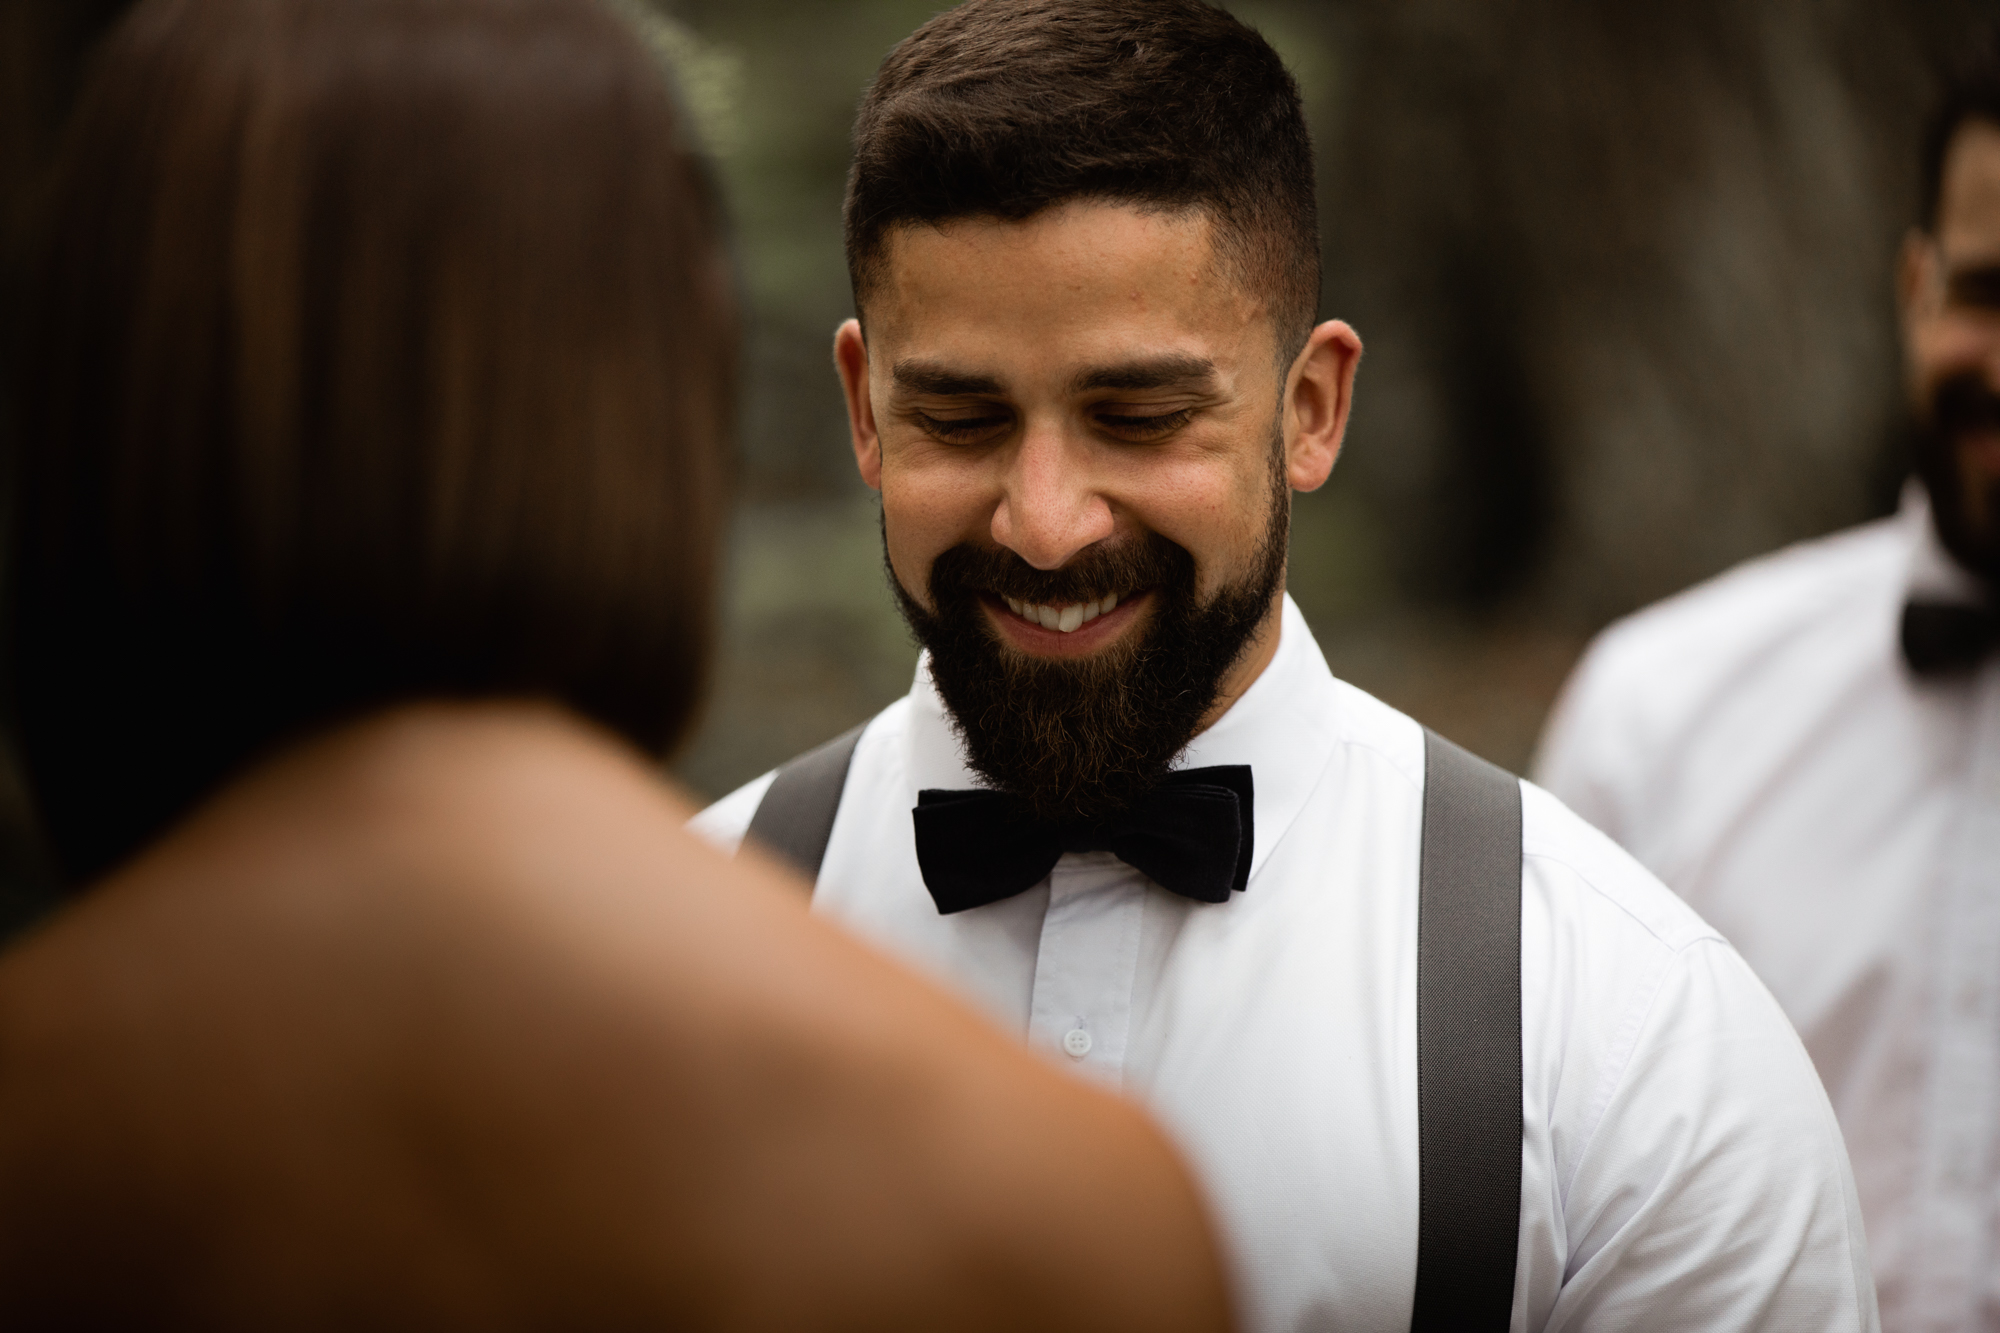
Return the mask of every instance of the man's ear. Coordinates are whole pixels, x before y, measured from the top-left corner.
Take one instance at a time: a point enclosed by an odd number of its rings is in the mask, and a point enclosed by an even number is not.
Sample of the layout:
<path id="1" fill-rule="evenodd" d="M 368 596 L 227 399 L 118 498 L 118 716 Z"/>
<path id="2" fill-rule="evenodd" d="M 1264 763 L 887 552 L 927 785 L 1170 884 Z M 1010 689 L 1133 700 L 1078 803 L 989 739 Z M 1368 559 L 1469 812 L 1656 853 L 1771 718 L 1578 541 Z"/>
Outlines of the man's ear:
<path id="1" fill-rule="evenodd" d="M 849 318 L 836 331 L 833 350 L 835 365 L 841 379 L 849 418 L 852 445 L 861 478 L 871 489 L 881 489 L 881 446 L 869 390 L 867 350 L 858 319 Z"/>
<path id="2" fill-rule="evenodd" d="M 1899 318 L 1906 336 L 1921 313 L 1924 302 L 1937 277 L 1932 270 L 1937 261 L 1936 247 L 1929 235 L 1921 229 L 1913 227 L 1906 232 L 1899 252 L 1896 276 L 1896 290 Z"/>
<path id="3" fill-rule="evenodd" d="M 1289 370 L 1284 399 L 1284 433 L 1288 485 L 1299 491 L 1314 491 L 1326 482 L 1337 459 L 1351 411 L 1354 380 L 1363 350 L 1360 338 L 1346 322 L 1332 319 L 1317 326 Z"/>

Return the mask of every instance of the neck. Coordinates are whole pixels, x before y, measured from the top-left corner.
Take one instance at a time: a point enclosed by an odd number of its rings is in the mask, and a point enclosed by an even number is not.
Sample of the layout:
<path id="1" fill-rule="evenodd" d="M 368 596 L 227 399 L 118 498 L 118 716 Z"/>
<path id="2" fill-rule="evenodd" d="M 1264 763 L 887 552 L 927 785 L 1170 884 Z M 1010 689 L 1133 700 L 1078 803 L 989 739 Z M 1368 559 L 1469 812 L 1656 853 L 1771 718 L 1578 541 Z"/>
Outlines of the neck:
<path id="1" fill-rule="evenodd" d="M 1220 720 L 1265 671 L 1274 659 L 1280 643 L 1285 589 L 1281 586 L 1273 595 L 1271 603 L 1237 662 L 1224 677 L 1215 702 L 1202 719 L 1196 734 L 1204 732 Z"/>

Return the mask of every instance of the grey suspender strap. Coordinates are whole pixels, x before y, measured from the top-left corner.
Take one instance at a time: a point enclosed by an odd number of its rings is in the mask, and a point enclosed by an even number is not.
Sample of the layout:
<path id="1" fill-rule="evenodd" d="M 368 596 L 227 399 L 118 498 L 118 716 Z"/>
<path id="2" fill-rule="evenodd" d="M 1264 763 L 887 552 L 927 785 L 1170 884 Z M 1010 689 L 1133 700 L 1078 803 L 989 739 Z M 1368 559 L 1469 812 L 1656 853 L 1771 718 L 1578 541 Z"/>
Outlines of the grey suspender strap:
<path id="1" fill-rule="evenodd" d="M 1419 1130 L 1419 1244 L 1412 1333 L 1506 1333 L 1511 1315 L 1518 1240 L 1523 1123 L 1520 1003 L 1521 800 L 1517 779 L 1425 729 L 1426 773 L 1419 887 L 1417 1014 Z M 817 879 L 861 727 L 781 766 L 751 821 L 747 834 Z"/>
<path id="2" fill-rule="evenodd" d="M 1517 779 L 1426 729 L 1426 773 L 1419 892 L 1417 999 L 1419 1135 L 1419 1243 L 1412 1333 L 1509 1329 L 1517 1258 L 1523 1131 L 1520 971 L 1521 797 Z"/>
<path id="3" fill-rule="evenodd" d="M 810 881 L 816 881 L 830 837 L 854 751 L 866 723 L 780 766 L 756 809 L 745 835 L 793 865 Z"/>

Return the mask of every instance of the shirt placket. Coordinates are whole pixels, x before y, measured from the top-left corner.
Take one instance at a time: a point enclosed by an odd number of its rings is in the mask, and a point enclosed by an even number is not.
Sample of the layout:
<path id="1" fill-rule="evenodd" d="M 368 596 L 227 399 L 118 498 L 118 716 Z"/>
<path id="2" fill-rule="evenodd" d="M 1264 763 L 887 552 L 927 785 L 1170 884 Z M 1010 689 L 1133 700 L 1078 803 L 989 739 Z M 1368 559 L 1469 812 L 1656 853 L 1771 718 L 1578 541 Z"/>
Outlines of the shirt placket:
<path id="1" fill-rule="evenodd" d="M 1935 948 L 1934 1035 L 1924 1109 L 1924 1150 L 1918 1167 L 1915 1329 L 1943 1333 L 1978 1327 L 1978 1306 L 1993 1253 L 1996 1136 L 2000 1136 L 2000 667 L 1989 665 L 1976 683 L 1968 778 L 1957 834 L 1943 872 Z"/>
<path id="2" fill-rule="evenodd" d="M 1142 877 L 1106 852 L 1065 855 L 1051 873 L 1049 904 L 1040 935 L 1028 1036 L 1031 1044 L 1058 1052 L 1062 1060 L 1115 1087 L 1122 1086 L 1129 1033 L 1146 886 Z"/>

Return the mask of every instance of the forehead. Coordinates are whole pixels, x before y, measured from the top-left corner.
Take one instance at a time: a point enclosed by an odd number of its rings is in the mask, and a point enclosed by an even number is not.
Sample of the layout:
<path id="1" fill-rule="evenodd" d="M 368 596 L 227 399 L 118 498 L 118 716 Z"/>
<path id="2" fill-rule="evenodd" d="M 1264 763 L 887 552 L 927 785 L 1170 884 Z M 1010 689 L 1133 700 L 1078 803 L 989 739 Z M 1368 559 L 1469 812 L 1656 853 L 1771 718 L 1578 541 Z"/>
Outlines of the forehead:
<path id="1" fill-rule="evenodd" d="M 1957 264 L 1972 260 L 2000 261 L 2000 126 L 1978 119 L 1966 121 L 1953 136 L 1946 154 L 1939 201 L 1938 238 L 1947 254 Z"/>
<path id="2" fill-rule="evenodd" d="M 867 300 L 869 342 L 886 341 L 897 352 L 979 364 L 987 371 L 1065 365 L 1143 354 L 1184 354 L 1224 362 L 1271 352 L 1275 333 L 1268 311 L 1218 255 L 1213 224 L 1203 211 L 1164 213 L 1116 203 L 1065 204 L 1018 222 L 980 217 L 896 228 L 887 238 L 879 280 Z"/>

